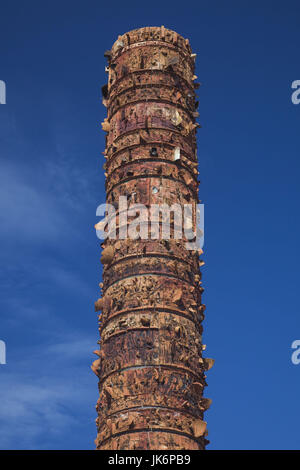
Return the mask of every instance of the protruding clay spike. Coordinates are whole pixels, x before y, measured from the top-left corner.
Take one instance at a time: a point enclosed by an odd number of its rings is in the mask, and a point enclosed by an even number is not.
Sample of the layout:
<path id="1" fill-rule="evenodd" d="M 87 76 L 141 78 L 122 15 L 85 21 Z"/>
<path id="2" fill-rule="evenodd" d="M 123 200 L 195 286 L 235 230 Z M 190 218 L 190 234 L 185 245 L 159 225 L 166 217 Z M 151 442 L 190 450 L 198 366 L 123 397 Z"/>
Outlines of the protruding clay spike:
<path id="1" fill-rule="evenodd" d="M 94 361 L 91 366 L 92 371 L 98 376 L 98 370 L 100 365 L 101 359 L 98 359 Z"/>
<path id="2" fill-rule="evenodd" d="M 102 253 L 101 260 L 102 264 L 109 264 L 112 262 L 114 255 L 114 250 L 112 246 L 108 246 L 108 247 L 104 249 Z"/>
<path id="3" fill-rule="evenodd" d="M 103 307 L 103 298 L 99 298 L 95 303 L 95 312 L 101 311 Z"/>
<path id="4" fill-rule="evenodd" d="M 95 350 L 92 352 L 100 357 L 102 356 L 101 351 L 102 350 Z"/>
<path id="5" fill-rule="evenodd" d="M 112 54 L 111 50 L 106 50 L 104 53 L 104 57 L 109 58 L 110 59 Z"/>
<path id="6" fill-rule="evenodd" d="M 101 122 L 102 128 L 102 130 L 106 132 L 109 132 L 110 128 L 110 124 L 107 118 L 106 117 L 102 123 Z"/>
<path id="7" fill-rule="evenodd" d="M 201 404 L 204 410 L 205 410 L 209 409 L 212 403 L 212 399 L 207 398 L 204 398 L 201 400 Z"/>
<path id="8" fill-rule="evenodd" d="M 206 430 L 207 423 L 206 422 L 199 419 L 197 421 L 196 419 L 192 425 L 193 433 L 196 438 L 204 435 L 204 434 Z"/>
<path id="9" fill-rule="evenodd" d="M 208 370 L 210 370 L 213 366 L 215 362 L 215 360 L 211 358 L 204 358 L 205 369 Z"/>

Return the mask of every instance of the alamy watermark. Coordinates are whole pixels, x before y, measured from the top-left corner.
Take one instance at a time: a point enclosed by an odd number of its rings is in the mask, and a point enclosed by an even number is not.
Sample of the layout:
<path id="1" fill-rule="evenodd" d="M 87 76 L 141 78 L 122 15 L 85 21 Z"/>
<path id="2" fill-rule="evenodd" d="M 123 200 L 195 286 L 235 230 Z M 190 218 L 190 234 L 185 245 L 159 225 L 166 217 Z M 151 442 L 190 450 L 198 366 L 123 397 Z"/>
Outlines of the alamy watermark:
<path id="1" fill-rule="evenodd" d="M 0 104 L 6 104 L 6 83 L 2 80 L 0 80 Z"/>
<path id="2" fill-rule="evenodd" d="M 294 80 L 291 85 L 291 88 L 295 90 L 292 94 L 291 96 L 291 100 L 293 104 L 298 105 L 300 102 L 300 80 Z"/>
<path id="3" fill-rule="evenodd" d="M 300 363 L 300 340 L 294 340 L 291 346 L 292 349 L 294 349 L 293 354 L 292 352 L 291 360 L 294 365 L 299 365 Z"/>
<path id="4" fill-rule="evenodd" d="M 2 365 L 6 364 L 6 343 L 2 340 L 0 340 L 0 365 Z"/>
<path id="5" fill-rule="evenodd" d="M 106 203 L 99 205 L 96 211 L 97 216 L 104 217 L 100 222 L 95 225 L 97 237 L 102 240 L 108 239 L 130 239 L 135 240 L 139 239 L 146 240 L 150 238 L 152 240 L 167 240 L 172 239 L 177 240 L 184 239 L 186 249 L 191 250 L 197 250 L 202 249 L 204 242 L 204 204 L 182 204 L 175 203 L 170 206 L 166 203 L 162 204 L 151 204 L 148 206 L 136 203 L 131 203 L 127 196 L 120 196 L 118 204 L 112 204 Z"/>

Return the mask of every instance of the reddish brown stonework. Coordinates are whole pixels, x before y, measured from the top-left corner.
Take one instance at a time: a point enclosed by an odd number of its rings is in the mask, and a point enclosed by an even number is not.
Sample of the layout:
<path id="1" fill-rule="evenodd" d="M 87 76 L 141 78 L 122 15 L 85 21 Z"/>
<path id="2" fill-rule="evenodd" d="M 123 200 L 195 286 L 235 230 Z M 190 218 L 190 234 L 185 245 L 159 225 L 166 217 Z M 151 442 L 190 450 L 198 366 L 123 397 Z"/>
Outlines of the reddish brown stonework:
<path id="1" fill-rule="evenodd" d="M 103 281 L 100 285 L 102 296 L 94 305 L 99 314 L 100 348 L 91 369 L 99 376 L 99 389 L 96 448 L 102 450 L 131 450 L 135 449 L 196 450 L 205 449 L 207 432 L 203 414 L 212 401 L 203 397 L 206 371 L 213 365 L 213 360 L 202 358 L 202 325 L 205 307 L 201 301 L 202 292 L 200 267 L 203 263 L 198 257 L 203 252 L 186 250 L 186 240 L 148 239 L 107 240 L 102 243 Z M 102 125 L 106 135 L 105 163 L 107 202 L 118 208 L 119 196 L 127 196 L 129 208 L 131 203 L 154 204 L 198 204 L 198 178 L 196 144 L 197 117 L 195 91 L 194 58 L 188 40 L 162 26 L 141 28 L 120 36 L 106 56 L 108 60 L 108 85 L 103 87 L 103 102 L 107 109 L 107 117 Z M 159 228 L 161 237 L 162 223 L 160 219 Z"/>

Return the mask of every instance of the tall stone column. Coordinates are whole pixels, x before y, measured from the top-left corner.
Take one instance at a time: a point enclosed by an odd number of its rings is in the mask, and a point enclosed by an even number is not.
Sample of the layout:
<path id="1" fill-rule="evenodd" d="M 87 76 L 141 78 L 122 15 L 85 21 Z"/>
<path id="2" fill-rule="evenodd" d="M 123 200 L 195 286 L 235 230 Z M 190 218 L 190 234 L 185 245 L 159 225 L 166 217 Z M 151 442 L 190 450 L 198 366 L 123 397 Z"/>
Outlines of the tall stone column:
<path id="1" fill-rule="evenodd" d="M 207 442 L 204 412 L 210 405 L 210 400 L 203 397 L 206 370 L 213 364 L 213 359 L 203 359 L 202 328 L 205 306 L 201 303 L 202 291 L 200 266 L 205 263 L 198 258 L 202 251 L 187 250 L 186 239 L 174 239 L 174 231 L 182 222 L 171 212 L 172 229 L 170 239 L 164 239 L 165 216 L 157 216 L 156 235 L 146 222 L 153 204 L 182 207 L 187 203 L 195 207 L 198 202 L 198 177 L 196 148 L 197 108 L 194 89 L 198 87 L 194 73 L 195 56 L 192 52 L 188 40 L 162 26 L 141 28 L 120 36 L 111 49 L 104 54 L 108 60 L 108 83 L 103 88 L 103 102 L 107 109 L 107 117 L 102 125 L 106 135 L 105 163 L 107 203 L 113 205 L 117 212 L 117 239 L 107 238 L 102 244 L 103 281 L 100 285 L 102 296 L 94 306 L 99 313 L 100 349 L 94 352 L 100 357 L 91 366 L 99 378 L 99 390 L 96 447 L 101 450 L 136 450 L 140 449 L 191 450 L 204 449 Z M 135 217 L 129 214 L 128 221 L 124 218 L 125 207 L 120 207 L 119 196 L 125 197 L 129 208 L 136 204 L 143 204 L 148 210 L 140 212 L 140 239 L 118 238 L 118 230 L 124 231 Z M 195 216 L 189 221 L 195 229 Z"/>

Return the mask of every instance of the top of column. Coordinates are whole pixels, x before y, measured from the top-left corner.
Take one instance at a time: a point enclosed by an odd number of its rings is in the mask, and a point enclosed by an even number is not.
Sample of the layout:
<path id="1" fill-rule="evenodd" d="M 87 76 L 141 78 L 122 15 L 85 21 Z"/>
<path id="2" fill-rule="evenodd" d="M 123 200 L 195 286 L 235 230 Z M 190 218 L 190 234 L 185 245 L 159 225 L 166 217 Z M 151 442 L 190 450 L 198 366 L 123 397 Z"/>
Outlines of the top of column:
<path id="1" fill-rule="evenodd" d="M 162 26 L 158 27 L 149 27 L 139 28 L 128 32 L 122 35 L 120 35 L 113 45 L 111 50 L 112 58 L 114 58 L 129 48 L 142 43 L 148 42 L 152 42 L 168 44 L 181 50 L 190 56 L 192 52 L 188 39 L 183 38 L 182 36 L 175 32 Z"/>

